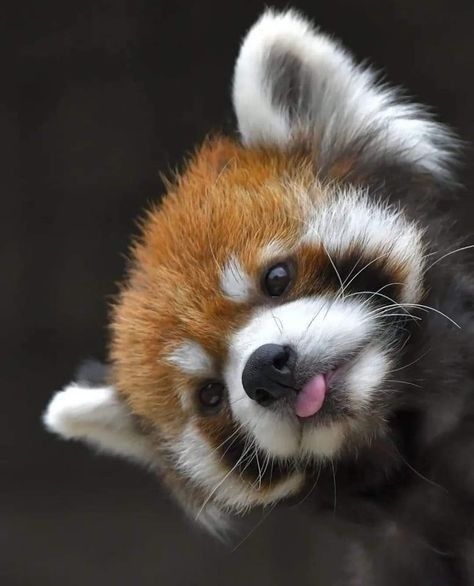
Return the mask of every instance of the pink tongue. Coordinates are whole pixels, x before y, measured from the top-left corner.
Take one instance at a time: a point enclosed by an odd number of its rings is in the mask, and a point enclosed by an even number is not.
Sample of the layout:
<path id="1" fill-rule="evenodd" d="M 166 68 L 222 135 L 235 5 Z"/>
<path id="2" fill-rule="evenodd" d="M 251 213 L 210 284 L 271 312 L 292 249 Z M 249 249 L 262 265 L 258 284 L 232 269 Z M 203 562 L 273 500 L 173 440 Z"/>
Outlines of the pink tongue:
<path id="1" fill-rule="evenodd" d="M 297 396 L 295 410 L 298 417 L 310 417 L 319 411 L 323 404 L 327 390 L 327 386 L 325 376 L 320 373 L 307 382 Z"/>

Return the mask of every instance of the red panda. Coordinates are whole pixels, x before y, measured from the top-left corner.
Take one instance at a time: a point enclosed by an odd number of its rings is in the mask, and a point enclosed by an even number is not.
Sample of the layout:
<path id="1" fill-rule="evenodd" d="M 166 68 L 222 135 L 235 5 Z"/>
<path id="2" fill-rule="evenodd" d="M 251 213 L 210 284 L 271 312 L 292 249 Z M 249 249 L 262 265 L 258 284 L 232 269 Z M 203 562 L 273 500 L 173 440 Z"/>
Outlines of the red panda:
<path id="1" fill-rule="evenodd" d="M 458 423 L 457 416 L 447 417 L 439 403 L 426 401 L 427 391 L 441 395 L 421 379 L 437 365 L 421 355 L 428 336 L 441 343 L 458 335 L 452 315 L 464 319 L 454 307 L 446 317 L 449 277 L 438 278 L 432 264 L 445 268 L 438 246 L 445 246 L 434 210 L 443 193 L 450 193 L 457 139 L 421 107 L 407 102 L 399 92 L 379 83 L 371 70 L 358 64 L 339 42 L 319 31 L 295 11 L 280 13 L 268 10 L 249 31 L 242 44 L 234 71 L 233 98 L 239 137 L 214 136 L 203 142 L 161 202 L 149 210 L 140 234 L 132 246 L 130 267 L 112 311 L 110 327 L 110 371 L 106 385 L 92 386 L 77 380 L 53 396 L 43 419 L 49 429 L 67 438 L 83 440 L 106 451 L 139 461 L 153 469 L 190 514 L 215 532 L 225 524 L 227 512 L 242 512 L 259 505 L 267 505 L 300 493 L 312 477 L 335 465 L 350 489 L 372 490 L 395 478 L 403 466 L 404 413 L 423 412 L 422 422 L 417 419 L 417 448 L 429 446 Z M 436 419 L 435 432 L 426 421 Z"/>

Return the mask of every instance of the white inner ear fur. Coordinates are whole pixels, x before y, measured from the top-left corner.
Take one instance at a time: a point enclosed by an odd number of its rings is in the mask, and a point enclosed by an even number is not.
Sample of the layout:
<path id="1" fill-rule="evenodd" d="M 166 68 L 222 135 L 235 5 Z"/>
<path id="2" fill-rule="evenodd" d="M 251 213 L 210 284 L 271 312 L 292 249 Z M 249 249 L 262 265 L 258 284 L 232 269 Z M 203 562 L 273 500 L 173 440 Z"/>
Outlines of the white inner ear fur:
<path id="1" fill-rule="evenodd" d="M 446 177 L 455 144 L 452 135 L 441 125 L 434 122 L 422 107 L 401 100 L 398 92 L 378 83 L 375 74 L 369 69 L 356 64 L 350 54 L 335 40 L 313 28 L 310 23 L 294 11 L 279 13 L 269 10 L 255 24 L 244 39 L 235 67 L 233 89 L 233 101 L 243 142 L 248 145 L 263 144 L 284 148 L 303 135 L 314 142 L 320 166 L 329 165 L 339 154 L 350 152 L 351 146 L 358 147 L 359 157 L 371 163 L 385 157 L 392 161 L 413 164 L 424 171 Z"/>
<path id="2" fill-rule="evenodd" d="M 153 449 L 147 438 L 136 427 L 126 406 L 119 398 L 114 388 L 110 386 L 92 387 L 72 383 L 63 390 L 56 393 L 51 400 L 43 416 L 43 422 L 48 429 L 66 439 L 80 440 L 108 453 L 121 456 L 149 466 L 153 460 Z"/>

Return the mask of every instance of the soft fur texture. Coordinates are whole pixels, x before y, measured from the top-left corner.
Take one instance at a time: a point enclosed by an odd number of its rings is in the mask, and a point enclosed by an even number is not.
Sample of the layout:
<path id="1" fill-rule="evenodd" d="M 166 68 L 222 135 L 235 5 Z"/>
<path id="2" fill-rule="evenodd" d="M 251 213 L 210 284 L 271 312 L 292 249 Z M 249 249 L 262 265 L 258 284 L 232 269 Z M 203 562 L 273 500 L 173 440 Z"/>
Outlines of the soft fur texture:
<path id="1" fill-rule="evenodd" d="M 99 363 L 89 362 L 78 371 L 77 381 L 68 385 L 61 391 L 55 394 L 43 416 L 44 423 L 48 429 L 67 439 L 80 439 L 107 453 L 124 457 L 145 464 L 153 462 L 153 448 L 147 437 L 139 431 L 131 415 L 112 386 L 105 386 L 105 371 Z"/>
<path id="2" fill-rule="evenodd" d="M 396 91 L 378 84 L 372 71 L 354 63 L 353 59 L 339 43 L 322 33 L 314 30 L 310 23 L 294 11 L 279 14 L 268 10 L 252 28 L 246 37 L 236 64 L 233 96 L 241 134 L 245 144 L 267 144 L 287 148 L 309 131 L 312 135 L 321 169 L 329 168 L 345 151 L 353 155 L 356 148 L 359 159 L 373 166 L 386 158 L 416 165 L 423 171 L 444 175 L 448 173 L 452 140 L 448 133 L 433 122 L 422 108 L 402 101 Z"/>
<path id="3" fill-rule="evenodd" d="M 317 509 L 322 521 L 335 506 L 337 483 L 337 524 L 356 526 L 360 534 L 341 554 L 341 581 L 346 584 L 473 584 L 474 423 L 473 292 L 470 257 L 443 210 L 452 194 L 452 160 L 457 144 L 446 129 L 431 119 L 421 107 L 403 102 L 396 91 L 377 85 L 373 72 L 358 65 L 340 44 L 316 30 L 298 13 L 267 11 L 246 35 L 236 64 L 233 95 L 241 141 L 219 136 L 206 141 L 173 184 L 160 206 L 152 207 L 132 251 L 129 271 L 113 310 L 111 325 L 111 373 L 100 387 L 75 382 L 54 396 L 45 414 L 46 426 L 68 439 L 79 439 L 151 466 L 192 516 L 216 533 L 226 530 L 227 515 L 312 492 L 305 505 Z M 293 383 L 284 399 L 269 404 L 252 399 L 243 382 L 243 371 L 256 350 L 270 343 L 294 352 Z M 334 375 L 321 410 L 306 418 L 296 417 L 294 404 L 307 383 L 323 373 Z M 292 283 L 279 298 L 270 297 L 265 284 L 270 268 L 284 264 Z M 217 384 L 225 391 L 216 407 L 207 408 L 201 394 Z"/>

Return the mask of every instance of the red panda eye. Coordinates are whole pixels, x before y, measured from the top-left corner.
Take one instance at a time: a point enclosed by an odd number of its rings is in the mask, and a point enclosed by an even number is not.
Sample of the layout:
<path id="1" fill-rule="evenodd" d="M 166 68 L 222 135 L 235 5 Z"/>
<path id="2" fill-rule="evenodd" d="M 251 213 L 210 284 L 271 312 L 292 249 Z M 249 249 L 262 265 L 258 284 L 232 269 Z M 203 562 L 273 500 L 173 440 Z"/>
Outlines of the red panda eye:
<path id="1" fill-rule="evenodd" d="M 216 409 L 221 403 L 224 396 L 224 385 L 217 381 L 210 381 L 200 388 L 199 393 L 199 400 L 202 406 L 206 409 Z"/>
<path id="2" fill-rule="evenodd" d="M 290 268 L 287 263 L 279 263 L 270 268 L 265 275 L 263 284 L 265 292 L 272 297 L 279 297 L 286 291 L 292 280 L 292 276 Z"/>

